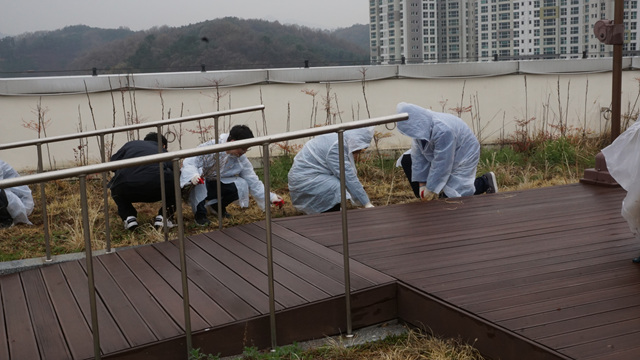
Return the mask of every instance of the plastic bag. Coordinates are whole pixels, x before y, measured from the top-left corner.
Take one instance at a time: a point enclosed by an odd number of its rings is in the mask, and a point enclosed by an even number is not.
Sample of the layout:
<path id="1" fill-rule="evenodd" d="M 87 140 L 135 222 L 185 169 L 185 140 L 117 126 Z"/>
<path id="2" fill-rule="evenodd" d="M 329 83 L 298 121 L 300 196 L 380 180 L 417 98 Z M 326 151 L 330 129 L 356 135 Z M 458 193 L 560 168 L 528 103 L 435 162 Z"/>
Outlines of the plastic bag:
<path id="1" fill-rule="evenodd" d="M 636 238 L 640 239 L 640 180 L 640 142 L 640 121 L 637 121 L 617 138 L 613 143 L 602 150 L 609 172 L 613 177 L 627 192 L 627 194 L 623 201 L 621 214 L 627 221 L 632 232 Z"/>

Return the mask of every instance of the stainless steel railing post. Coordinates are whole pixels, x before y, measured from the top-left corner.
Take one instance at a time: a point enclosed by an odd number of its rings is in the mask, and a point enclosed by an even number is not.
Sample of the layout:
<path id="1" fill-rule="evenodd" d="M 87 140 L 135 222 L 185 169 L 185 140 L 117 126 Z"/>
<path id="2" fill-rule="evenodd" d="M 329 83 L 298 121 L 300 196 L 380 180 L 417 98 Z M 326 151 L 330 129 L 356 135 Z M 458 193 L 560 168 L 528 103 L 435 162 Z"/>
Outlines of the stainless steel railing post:
<path id="1" fill-rule="evenodd" d="M 217 202 L 218 222 L 219 230 L 223 229 L 222 203 L 221 188 L 221 177 L 220 168 L 221 170 L 220 161 L 220 152 L 216 152 L 215 156 L 216 158 L 216 180 Z M 217 115 L 214 119 L 214 130 L 215 140 L 216 144 L 219 144 L 219 118 Z"/>
<path id="2" fill-rule="evenodd" d="M 176 200 L 176 210 L 175 217 L 178 223 L 178 232 L 180 264 L 182 284 L 182 289 L 184 313 L 184 323 L 187 351 L 187 358 L 192 348 L 192 339 L 190 315 L 189 295 L 188 286 L 188 282 L 185 247 L 184 230 L 182 207 L 181 189 L 179 183 L 180 166 L 179 164 L 180 158 L 172 159 L 173 165 L 174 189 Z"/>
<path id="3" fill-rule="evenodd" d="M 104 205 L 105 225 L 105 233 L 106 253 L 111 253 L 111 242 L 110 227 L 109 210 L 108 191 L 107 172 L 102 172 L 103 201 Z M 101 155 L 101 160 L 103 164 L 107 161 L 106 156 L 106 151 L 104 133 L 99 136 L 100 141 Z"/>
<path id="4" fill-rule="evenodd" d="M 345 288 L 345 302 L 346 308 L 347 336 L 352 337 L 352 330 L 351 301 L 350 296 L 350 280 L 349 253 L 348 234 L 347 211 L 346 186 L 345 183 L 345 169 L 344 130 L 340 130 L 338 133 L 339 155 L 340 163 L 340 180 L 342 224 L 343 246 L 343 259 Z"/>
<path id="5" fill-rule="evenodd" d="M 85 245 L 86 264 L 91 315 L 91 329 L 93 334 L 94 350 L 94 355 L 95 359 L 99 360 L 101 355 L 100 352 L 100 340 L 98 323 L 96 299 L 93 264 L 91 240 L 91 231 L 89 221 L 86 179 L 86 174 L 79 175 L 83 226 Z"/>
<path id="6" fill-rule="evenodd" d="M 43 223 L 44 236 L 46 256 L 46 262 L 52 261 L 51 253 L 50 238 L 50 234 L 48 220 L 47 205 L 46 207 L 47 202 L 45 186 L 46 185 L 44 182 L 40 182 L 41 204 Z M 42 142 L 35 145 L 37 146 L 38 165 L 37 172 L 42 174 L 43 170 L 42 149 Z"/>
<path id="7" fill-rule="evenodd" d="M 269 297 L 270 322 L 271 342 L 272 349 L 277 348 L 277 337 L 275 313 L 275 295 L 274 286 L 273 263 L 272 238 L 271 219 L 270 180 L 269 143 L 265 143 L 263 146 L 263 169 L 264 185 L 265 207 L 266 235 L 267 257 L 267 261 Z"/>
<path id="8" fill-rule="evenodd" d="M 161 190 L 162 215 L 163 217 L 163 226 L 164 240 L 168 242 L 168 230 L 169 230 L 167 225 L 168 221 L 167 216 L 167 209 L 166 188 L 166 184 L 164 174 L 164 163 L 159 161 L 159 171 Z M 158 125 L 156 130 L 157 132 L 158 154 L 163 152 L 162 130 L 162 126 Z"/>

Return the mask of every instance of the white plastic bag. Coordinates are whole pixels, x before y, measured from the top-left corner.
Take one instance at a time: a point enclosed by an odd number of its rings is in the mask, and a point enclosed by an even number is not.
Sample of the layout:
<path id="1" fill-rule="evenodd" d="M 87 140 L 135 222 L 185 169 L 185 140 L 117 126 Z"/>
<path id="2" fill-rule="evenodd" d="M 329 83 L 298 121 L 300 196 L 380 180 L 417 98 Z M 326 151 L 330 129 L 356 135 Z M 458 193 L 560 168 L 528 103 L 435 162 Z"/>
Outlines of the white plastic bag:
<path id="1" fill-rule="evenodd" d="M 627 194 L 623 201 L 621 214 L 627 221 L 632 232 L 636 238 L 640 239 L 640 119 L 630 126 L 626 131 L 616 138 L 613 143 L 602 150 L 609 172 L 613 177 L 627 192 Z"/>

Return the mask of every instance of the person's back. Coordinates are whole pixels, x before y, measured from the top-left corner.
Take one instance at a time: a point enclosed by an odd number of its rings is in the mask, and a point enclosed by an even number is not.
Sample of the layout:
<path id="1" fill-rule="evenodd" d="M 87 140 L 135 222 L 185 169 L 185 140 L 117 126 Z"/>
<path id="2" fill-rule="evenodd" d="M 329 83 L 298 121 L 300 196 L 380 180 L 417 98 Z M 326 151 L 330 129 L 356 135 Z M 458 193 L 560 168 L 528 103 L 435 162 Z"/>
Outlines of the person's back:
<path id="1" fill-rule="evenodd" d="M 373 137 L 373 128 L 347 130 L 344 134 L 344 152 L 345 158 L 340 159 L 338 137 L 336 133 L 325 134 L 317 137 L 307 142 L 296 156 L 288 175 L 288 182 L 292 203 L 297 209 L 305 213 L 310 214 L 328 211 L 332 209 L 338 209 L 341 202 L 340 193 L 340 161 L 345 163 L 345 183 L 347 190 L 347 199 L 353 199 L 356 204 L 368 206 L 372 206 L 367 195 L 358 178 L 352 154 L 368 147 Z"/>
<path id="2" fill-rule="evenodd" d="M 149 203 L 162 201 L 162 190 L 159 163 L 152 163 L 131 167 L 127 167 L 115 170 L 114 175 L 108 185 L 111 190 L 111 195 L 118 208 L 118 213 L 124 223 L 126 229 L 133 230 L 138 226 L 137 211 L 132 203 Z M 111 157 L 111 161 L 116 161 L 158 154 L 159 150 L 156 133 L 148 133 L 143 140 L 133 140 L 126 143 Z M 169 227 L 173 226 L 170 220 L 175 210 L 175 192 L 173 188 L 173 170 L 171 162 L 165 162 L 163 166 L 163 172 L 165 184 L 164 192 L 167 206 L 167 222 Z M 161 207 L 153 221 L 153 225 L 157 228 L 164 226 L 163 210 Z M 166 138 L 162 135 L 162 152 L 166 152 L 167 142 Z"/>

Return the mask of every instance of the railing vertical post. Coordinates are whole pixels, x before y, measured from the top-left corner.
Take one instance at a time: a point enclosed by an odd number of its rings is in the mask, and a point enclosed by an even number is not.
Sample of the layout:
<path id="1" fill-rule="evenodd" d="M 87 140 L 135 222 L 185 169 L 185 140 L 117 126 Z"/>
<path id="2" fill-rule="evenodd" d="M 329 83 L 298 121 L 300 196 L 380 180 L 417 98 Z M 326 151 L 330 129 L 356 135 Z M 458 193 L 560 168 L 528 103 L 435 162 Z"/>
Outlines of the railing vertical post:
<path id="1" fill-rule="evenodd" d="M 93 334 L 94 350 L 94 357 L 98 360 L 101 358 L 100 349 L 100 340 L 98 322 L 96 300 L 94 277 L 92 257 L 91 232 L 89 221 L 86 179 L 86 174 L 79 175 L 83 228 L 85 244 L 86 263 L 89 295 L 91 315 L 91 329 Z"/>
<path id="2" fill-rule="evenodd" d="M 183 215 L 182 210 L 182 202 L 180 184 L 180 167 L 179 163 L 180 159 L 173 159 L 174 190 L 176 199 L 176 210 L 175 217 L 178 223 L 178 238 L 179 242 L 180 264 L 182 284 L 182 289 L 184 313 L 184 323 L 187 351 L 187 358 L 192 348 L 192 340 L 190 314 L 189 299 L 188 283 L 185 248 Z"/>
<path id="3" fill-rule="evenodd" d="M 351 305 L 350 292 L 350 276 L 348 234 L 347 211 L 346 186 L 345 183 L 345 166 L 344 161 L 345 157 L 344 140 L 344 130 L 340 130 L 338 133 L 339 157 L 340 165 L 340 181 L 341 203 L 343 246 L 343 260 L 344 268 L 345 290 L 346 319 L 347 325 L 347 337 L 352 337 L 352 330 Z"/>
<path id="4" fill-rule="evenodd" d="M 46 183 L 40 183 L 41 201 L 41 205 L 43 221 L 44 238 L 45 242 L 46 258 L 46 262 L 50 262 L 52 259 L 51 255 L 50 236 L 48 221 L 47 204 L 45 187 Z M 39 143 L 37 145 L 38 167 L 37 171 L 42 174 L 43 170 L 42 145 L 43 144 Z"/>
<path id="5" fill-rule="evenodd" d="M 163 219 L 163 224 L 164 240 L 168 242 L 168 227 L 167 225 L 168 221 L 167 216 L 167 206 L 166 191 L 165 193 L 166 186 L 164 174 L 164 163 L 159 161 L 159 171 L 161 190 L 162 213 Z M 158 153 L 163 153 L 162 128 L 160 124 L 157 128 L 157 133 Z"/>
<path id="6" fill-rule="evenodd" d="M 266 235 L 268 280 L 269 296 L 270 321 L 271 343 L 271 348 L 274 349 L 277 347 L 277 338 L 275 312 L 275 297 L 274 286 L 273 263 L 272 240 L 271 218 L 270 183 L 269 143 L 265 143 L 263 146 L 263 172 L 264 184 L 265 206 Z"/>
<path id="7" fill-rule="evenodd" d="M 219 230 L 223 230 L 222 203 L 221 189 L 220 156 L 220 152 L 216 152 L 216 180 L 217 202 L 217 206 Z M 215 115 L 214 120 L 214 125 L 215 143 L 219 145 L 219 117 Z"/>
<path id="8" fill-rule="evenodd" d="M 106 253 L 111 253 L 111 242 L 109 212 L 108 190 L 107 173 L 102 171 L 103 200 L 104 205 L 105 223 L 105 229 Z M 99 138 L 100 139 L 101 157 L 102 163 L 107 162 L 106 156 L 106 152 L 105 139 L 104 134 L 101 134 Z"/>

